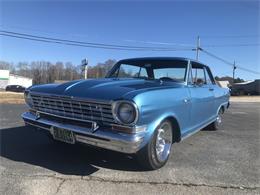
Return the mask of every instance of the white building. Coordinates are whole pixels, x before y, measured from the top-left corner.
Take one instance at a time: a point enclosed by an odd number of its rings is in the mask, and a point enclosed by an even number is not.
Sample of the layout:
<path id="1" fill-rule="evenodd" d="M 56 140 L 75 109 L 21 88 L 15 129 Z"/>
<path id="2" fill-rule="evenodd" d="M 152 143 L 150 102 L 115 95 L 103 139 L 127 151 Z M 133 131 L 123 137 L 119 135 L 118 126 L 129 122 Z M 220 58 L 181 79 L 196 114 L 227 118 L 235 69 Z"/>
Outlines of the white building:
<path id="1" fill-rule="evenodd" d="M 0 70 L 0 89 L 5 89 L 7 85 L 20 85 L 27 88 L 28 87 L 32 85 L 32 79 L 30 78 L 25 77 L 12 74 L 10 74 L 9 70 Z"/>
<path id="2" fill-rule="evenodd" d="M 217 81 L 222 88 L 229 88 L 230 84 L 229 81 L 225 80 L 227 81 Z"/>

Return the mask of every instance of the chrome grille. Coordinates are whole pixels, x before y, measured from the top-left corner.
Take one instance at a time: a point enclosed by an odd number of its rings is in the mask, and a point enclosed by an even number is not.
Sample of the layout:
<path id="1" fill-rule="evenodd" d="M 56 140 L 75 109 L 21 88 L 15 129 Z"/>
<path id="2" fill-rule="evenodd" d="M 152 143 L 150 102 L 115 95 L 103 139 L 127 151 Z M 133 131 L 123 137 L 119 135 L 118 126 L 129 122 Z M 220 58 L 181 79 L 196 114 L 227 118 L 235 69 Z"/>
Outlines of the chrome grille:
<path id="1" fill-rule="evenodd" d="M 31 94 L 32 99 L 33 103 L 33 107 L 38 111 L 40 111 L 51 114 L 63 117 L 68 117 L 68 118 L 84 120 L 89 121 L 93 121 L 105 124 L 115 123 L 115 121 L 112 114 L 112 109 L 111 104 L 107 103 L 101 103 L 71 99 L 65 97 L 55 96 L 56 97 L 50 96 Z"/>

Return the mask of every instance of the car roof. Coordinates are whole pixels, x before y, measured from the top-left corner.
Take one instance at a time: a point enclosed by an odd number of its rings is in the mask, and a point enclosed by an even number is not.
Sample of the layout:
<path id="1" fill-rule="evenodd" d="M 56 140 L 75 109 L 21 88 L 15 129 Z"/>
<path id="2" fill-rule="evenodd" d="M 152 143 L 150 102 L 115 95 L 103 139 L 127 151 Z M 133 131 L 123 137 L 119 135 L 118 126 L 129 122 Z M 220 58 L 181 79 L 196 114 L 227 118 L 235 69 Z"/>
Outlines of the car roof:
<path id="1" fill-rule="evenodd" d="M 160 60 L 165 61 L 172 61 L 170 60 L 177 61 L 175 60 L 180 61 L 190 61 L 196 64 L 196 65 L 200 65 L 203 66 L 208 67 L 207 65 L 203 64 L 203 63 L 193 59 L 181 57 L 142 57 L 138 58 L 133 58 L 123 59 L 118 62 L 131 61 L 162 61 Z"/>

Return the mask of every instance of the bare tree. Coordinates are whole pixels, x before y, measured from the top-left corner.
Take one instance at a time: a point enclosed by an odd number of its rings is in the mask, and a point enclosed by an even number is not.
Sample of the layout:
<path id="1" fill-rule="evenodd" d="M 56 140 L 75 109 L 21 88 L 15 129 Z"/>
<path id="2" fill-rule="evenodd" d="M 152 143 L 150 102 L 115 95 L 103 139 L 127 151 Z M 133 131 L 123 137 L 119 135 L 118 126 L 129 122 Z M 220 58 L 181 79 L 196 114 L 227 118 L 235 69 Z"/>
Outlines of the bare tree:
<path id="1" fill-rule="evenodd" d="M 4 61 L 0 61 L 0 69 L 9 69 L 12 73 L 17 74 L 21 76 L 29 77 L 33 79 L 33 84 L 37 84 L 52 83 L 56 80 L 64 80 L 66 81 L 71 80 L 75 80 L 83 78 L 82 74 L 81 65 L 74 66 L 71 62 L 62 63 L 64 62 L 57 62 L 54 64 L 50 62 L 46 61 L 34 61 L 30 63 L 26 62 L 20 62 L 15 65 Z M 103 63 L 99 63 L 94 66 L 90 66 L 88 74 L 89 78 L 101 78 L 105 76 L 109 70 L 115 63 L 117 61 L 109 59 Z"/>

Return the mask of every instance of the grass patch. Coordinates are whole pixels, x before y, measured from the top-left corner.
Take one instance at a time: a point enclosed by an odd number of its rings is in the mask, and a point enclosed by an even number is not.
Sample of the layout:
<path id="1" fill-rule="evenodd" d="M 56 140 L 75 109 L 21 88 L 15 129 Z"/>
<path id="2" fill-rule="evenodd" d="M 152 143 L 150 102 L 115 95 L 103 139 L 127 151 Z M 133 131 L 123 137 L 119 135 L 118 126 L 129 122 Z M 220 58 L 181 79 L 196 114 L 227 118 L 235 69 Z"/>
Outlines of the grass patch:
<path id="1" fill-rule="evenodd" d="M 9 92 L 4 91 L 0 91 L 0 103 L 3 104 L 23 104 L 25 103 L 24 99 L 24 95 L 23 93 Z"/>

